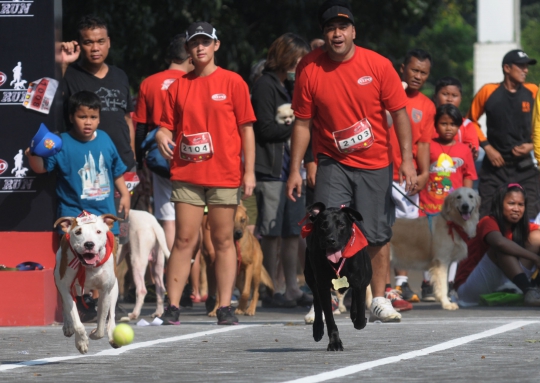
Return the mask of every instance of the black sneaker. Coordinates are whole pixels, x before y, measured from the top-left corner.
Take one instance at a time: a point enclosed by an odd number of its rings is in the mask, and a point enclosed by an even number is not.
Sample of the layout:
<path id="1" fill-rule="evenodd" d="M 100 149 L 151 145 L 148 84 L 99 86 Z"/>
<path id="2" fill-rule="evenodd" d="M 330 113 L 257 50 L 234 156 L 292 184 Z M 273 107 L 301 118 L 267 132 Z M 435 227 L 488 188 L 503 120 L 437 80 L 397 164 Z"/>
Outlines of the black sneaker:
<path id="1" fill-rule="evenodd" d="M 163 321 L 163 325 L 180 325 L 179 316 L 180 318 L 180 310 L 177 306 L 169 305 L 164 312 L 161 317 Z"/>
<path id="2" fill-rule="evenodd" d="M 401 286 L 396 286 L 396 290 L 400 291 L 402 298 L 403 299 L 409 302 L 420 302 L 420 299 L 419 299 L 417 294 L 413 292 L 408 284 L 408 282 L 403 282 Z"/>
<path id="3" fill-rule="evenodd" d="M 79 316 L 82 323 L 94 322 L 97 316 L 97 312 L 96 307 L 97 300 L 94 300 L 89 294 L 85 294 L 82 296 L 76 296 L 76 305 Z"/>
<path id="4" fill-rule="evenodd" d="M 435 296 L 433 292 L 433 287 L 429 282 L 423 281 L 421 287 L 422 291 L 421 296 L 422 296 L 421 300 L 424 302 L 435 302 L 436 300 Z"/>
<path id="5" fill-rule="evenodd" d="M 220 307 L 217 311 L 217 315 L 218 325 L 238 325 L 239 321 L 237 317 L 235 316 L 234 311 L 235 309 L 231 306 L 223 306 L 225 307 Z"/>

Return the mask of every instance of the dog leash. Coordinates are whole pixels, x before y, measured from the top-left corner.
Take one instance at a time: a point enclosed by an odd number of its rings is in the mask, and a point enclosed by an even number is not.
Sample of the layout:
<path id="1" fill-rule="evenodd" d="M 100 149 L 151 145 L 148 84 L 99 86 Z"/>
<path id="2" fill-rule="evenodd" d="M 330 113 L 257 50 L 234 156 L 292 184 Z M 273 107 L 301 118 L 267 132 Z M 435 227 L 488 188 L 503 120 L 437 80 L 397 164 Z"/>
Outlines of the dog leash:
<path id="1" fill-rule="evenodd" d="M 428 224 L 430 232 L 431 233 L 432 233 L 433 221 L 433 217 L 438 215 L 441 213 L 429 213 L 419 206 L 413 201 L 397 187 L 393 183 L 392 187 L 407 200 L 425 214 L 428 219 Z M 453 239 L 453 235 L 452 233 L 452 237 Z"/>

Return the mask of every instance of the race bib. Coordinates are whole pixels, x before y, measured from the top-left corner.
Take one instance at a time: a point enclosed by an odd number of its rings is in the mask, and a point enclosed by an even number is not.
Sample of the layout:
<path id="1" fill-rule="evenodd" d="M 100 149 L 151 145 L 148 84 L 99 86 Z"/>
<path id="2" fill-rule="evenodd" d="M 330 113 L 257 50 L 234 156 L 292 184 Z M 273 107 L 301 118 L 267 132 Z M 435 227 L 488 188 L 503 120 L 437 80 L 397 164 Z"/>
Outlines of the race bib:
<path id="1" fill-rule="evenodd" d="M 191 162 L 201 162 L 212 158 L 214 152 L 212 142 L 211 136 L 209 132 L 204 132 L 188 135 L 183 135 L 180 145 L 180 159 Z"/>
<path id="2" fill-rule="evenodd" d="M 333 132 L 334 139 L 338 150 L 342 153 L 346 153 L 347 154 L 356 151 L 368 149 L 374 143 L 374 138 L 371 126 L 368 120 L 365 118 L 345 129 Z"/>
<path id="3" fill-rule="evenodd" d="M 27 91 L 23 105 L 25 108 L 34 110 L 48 115 L 57 89 L 59 84 L 57 80 L 45 77 L 41 79 L 31 82 Z"/>

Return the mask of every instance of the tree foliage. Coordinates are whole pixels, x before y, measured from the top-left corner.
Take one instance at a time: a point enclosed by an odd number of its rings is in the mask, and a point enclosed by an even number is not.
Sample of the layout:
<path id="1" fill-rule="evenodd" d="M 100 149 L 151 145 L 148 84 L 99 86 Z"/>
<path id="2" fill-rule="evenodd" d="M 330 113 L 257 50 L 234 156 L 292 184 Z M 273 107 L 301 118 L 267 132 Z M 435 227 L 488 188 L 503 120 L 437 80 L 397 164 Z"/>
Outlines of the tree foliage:
<path id="1" fill-rule="evenodd" d="M 540 3 L 528 1 L 530 2 L 524 2 L 522 9 L 522 24 L 521 43 L 524 50 L 529 56 L 540 61 Z M 540 65 L 529 66 L 529 72 L 527 77 L 527 81 L 537 84 L 540 84 Z"/>

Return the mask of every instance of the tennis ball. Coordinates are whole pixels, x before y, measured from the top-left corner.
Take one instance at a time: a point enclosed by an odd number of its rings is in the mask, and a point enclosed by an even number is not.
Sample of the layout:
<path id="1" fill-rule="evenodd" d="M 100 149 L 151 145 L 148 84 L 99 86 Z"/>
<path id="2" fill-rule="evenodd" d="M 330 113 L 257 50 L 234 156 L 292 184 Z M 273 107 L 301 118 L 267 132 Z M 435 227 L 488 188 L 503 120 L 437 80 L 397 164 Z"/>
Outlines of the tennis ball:
<path id="1" fill-rule="evenodd" d="M 133 342 L 134 336 L 134 332 L 131 326 L 125 323 L 121 323 L 116 326 L 113 332 L 113 339 L 116 344 L 120 346 L 124 346 L 129 344 Z"/>

